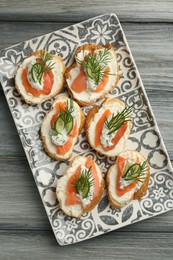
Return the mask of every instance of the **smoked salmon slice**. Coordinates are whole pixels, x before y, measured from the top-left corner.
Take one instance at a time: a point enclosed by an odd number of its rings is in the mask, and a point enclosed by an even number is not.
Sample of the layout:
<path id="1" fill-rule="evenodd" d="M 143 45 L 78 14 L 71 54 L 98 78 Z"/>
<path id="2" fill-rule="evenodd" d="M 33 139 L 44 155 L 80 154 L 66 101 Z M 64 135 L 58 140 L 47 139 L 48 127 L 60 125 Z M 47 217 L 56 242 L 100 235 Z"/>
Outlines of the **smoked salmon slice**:
<path id="1" fill-rule="evenodd" d="M 69 139 L 67 140 L 63 146 L 60 146 L 56 145 L 56 152 L 61 155 L 63 155 L 69 151 L 73 144 L 73 138 L 78 134 L 78 130 L 77 123 L 76 121 L 72 130 L 69 135 Z M 50 123 L 52 130 L 54 127 L 55 121 L 56 121 L 61 109 L 64 113 L 66 109 L 66 104 L 62 102 L 58 102 L 56 105 L 56 112 L 52 117 Z"/>
<path id="2" fill-rule="evenodd" d="M 50 123 L 52 129 L 54 126 L 54 124 L 60 112 L 60 108 L 64 113 L 66 109 L 66 107 L 65 103 L 61 102 L 58 102 L 55 107 L 56 107 L 56 113 L 53 115 Z"/>
<path id="3" fill-rule="evenodd" d="M 96 132 L 95 137 L 95 145 L 96 147 L 100 145 L 102 146 L 100 139 L 102 132 L 103 127 L 106 119 L 110 114 L 111 116 L 111 112 L 108 108 L 107 110 L 105 110 L 103 114 L 99 120 L 98 121 L 96 125 L 95 134 Z"/>
<path id="4" fill-rule="evenodd" d="M 118 129 L 116 134 L 112 141 L 113 145 L 111 146 L 103 147 L 105 151 L 108 151 L 114 149 L 117 144 L 119 141 L 123 136 L 127 128 L 128 124 L 126 121 L 122 126 Z"/>
<path id="5" fill-rule="evenodd" d="M 44 81 L 43 90 L 38 90 L 32 87 L 28 80 L 27 76 L 28 70 L 28 68 L 24 68 L 22 74 L 22 82 L 26 92 L 31 94 L 35 97 L 39 97 L 41 94 L 48 95 L 51 93 L 52 88 L 54 81 L 54 76 L 51 70 L 47 72 L 44 73 L 43 78 Z"/>
<path id="6" fill-rule="evenodd" d="M 75 92 L 80 93 L 84 91 L 85 91 L 85 90 L 87 86 L 87 77 L 85 72 L 83 68 L 81 66 L 80 71 L 79 75 L 74 79 L 74 80 L 72 84 L 72 88 Z"/>
<path id="7" fill-rule="evenodd" d="M 105 70 L 105 73 L 103 77 L 99 83 L 96 89 L 97 90 L 92 90 L 92 92 L 94 92 L 98 93 L 102 91 L 105 87 L 107 84 L 109 80 L 108 74 L 110 70 L 108 66 Z"/>
<path id="8" fill-rule="evenodd" d="M 56 145 L 56 150 L 58 154 L 63 155 L 67 153 L 69 151 L 73 144 L 73 139 L 71 136 L 65 143 L 63 146 Z"/>
<path id="9" fill-rule="evenodd" d="M 98 174 L 96 169 L 95 164 L 91 157 L 88 157 L 85 165 L 87 167 L 85 168 L 90 168 L 91 166 L 91 172 L 94 182 L 94 193 L 92 201 L 87 205 L 85 207 L 86 212 L 90 207 L 93 200 L 98 196 L 99 192 L 99 181 Z"/>
<path id="10" fill-rule="evenodd" d="M 102 132 L 103 127 L 106 119 L 111 113 L 109 109 L 107 109 L 103 114 L 99 120 L 98 121 L 96 125 L 95 132 L 95 145 L 96 147 L 100 145 L 106 151 L 108 151 L 114 149 L 117 144 L 124 134 L 128 126 L 128 123 L 126 122 L 118 129 L 116 134 L 114 138 L 112 140 L 113 145 L 105 147 L 104 148 L 100 140 L 100 139 Z"/>
<path id="11" fill-rule="evenodd" d="M 75 125 L 69 135 L 69 139 L 67 140 L 63 146 L 58 146 L 57 144 L 56 149 L 57 153 L 63 155 L 68 152 L 71 148 L 73 144 L 73 138 L 76 137 L 76 136 L 78 132 L 77 127 L 77 123 L 75 123 Z"/>
<path id="12" fill-rule="evenodd" d="M 81 201 L 78 195 L 77 195 L 75 186 L 76 180 L 80 177 L 81 167 L 80 165 L 75 172 L 69 179 L 67 184 L 66 197 L 66 205 L 68 206 L 72 205 L 81 204 Z"/>
<path id="13" fill-rule="evenodd" d="M 87 76 L 85 71 L 81 66 L 80 71 L 79 75 L 74 79 L 74 80 L 72 84 L 72 88 L 75 92 L 80 93 L 81 93 L 86 90 L 87 86 Z M 91 92 L 95 92 L 98 93 L 102 91 L 105 87 L 108 82 L 109 79 L 108 74 L 108 73 L 110 70 L 111 69 L 107 68 L 105 69 L 105 73 L 103 77 L 99 83 L 96 89 L 95 90 L 91 90 Z"/>
<path id="14" fill-rule="evenodd" d="M 80 178 L 81 166 L 79 166 L 75 172 L 69 179 L 67 185 L 67 190 L 66 194 L 67 198 L 66 199 L 66 203 L 68 206 L 73 205 L 80 204 L 82 203 L 79 197 L 76 192 L 75 185 L 77 179 Z M 99 192 L 99 180 L 98 175 L 94 162 L 91 157 L 88 157 L 86 162 L 85 165 L 88 170 L 91 166 L 91 172 L 94 182 L 94 191 L 93 200 L 98 196 Z M 84 207 L 85 210 L 89 209 L 92 202 L 92 200 L 88 205 Z M 68 198 L 69 197 L 71 198 Z"/>
<path id="15" fill-rule="evenodd" d="M 134 181 L 130 183 L 130 184 L 126 186 L 122 189 L 120 187 L 121 180 L 121 176 L 122 176 L 125 164 L 126 159 L 122 157 L 119 157 L 118 160 L 117 164 L 118 170 L 117 180 L 116 185 L 116 191 L 118 195 L 118 196 L 122 196 L 126 193 L 133 189 L 136 185 L 136 182 Z M 139 161 L 139 157 L 136 162 L 137 164 Z"/>
<path id="16" fill-rule="evenodd" d="M 75 124 L 69 135 L 69 137 L 73 137 L 73 138 L 77 136 L 78 132 L 77 125 L 76 121 Z"/>
<path id="17" fill-rule="evenodd" d="M 58 115 L 60 112 L 60 108 L 64 113 L 66 110 L 66 104 L 65 103 L 60 101 L 61 102 L 56 103 L 56 111 Z"/>

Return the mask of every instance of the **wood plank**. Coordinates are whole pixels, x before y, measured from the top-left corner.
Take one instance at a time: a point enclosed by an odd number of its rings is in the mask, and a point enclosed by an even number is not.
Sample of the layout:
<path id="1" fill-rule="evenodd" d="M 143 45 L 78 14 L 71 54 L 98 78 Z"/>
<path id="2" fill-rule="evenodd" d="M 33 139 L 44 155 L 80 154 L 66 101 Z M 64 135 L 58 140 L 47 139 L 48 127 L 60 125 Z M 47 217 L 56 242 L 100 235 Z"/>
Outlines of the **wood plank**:
<path id="1" fill-rule="evenodd" d="M 27 161 L 25 160 L 9 160 L 0 160 L 0 169 L 1 174 L 0 189 L 0 203 L 1 207 L 0 214 L 0 230 L 51 230 L 51 228 L 44 208 L 40 197 L 33 177 Z M 173 210 L 163 214 L 132 225 L 127 226 L 121 229 L 122 232 L 167 232 L 173 232 Z"/>
<path id="2" fill-rule="evenodd" d="M 14 23 L 0 21 L 1 40 L 0 43 L 0 49 L 3 49 L 23 41 L 34 38 L 38 36 L 52 32 L 64 28 L 74 23 L 69 23 L 65 22 L 61 23 L 57 22 L 43 22 L 12 22 Z M 0 18 L 1 20 L 1 16 L 0 14 Z"/>
<path id="3" fill-rule="evenodd" d="M 49 222 L 44 208 L 32 174 L 28 163 L 26 159 L 22 160 L 0 160 L 0 169 L 1 174 L 0 189 L 0 203 L 1 207 L 0 214 L 0 229 L 41 229 L 45 230 L 50 228 Z"/>
<path id="4" fill-rule="evenodd" d="M 16 21 L 14 20 L 23 21 L 79 21 L 98 15 L 106 13 L 110 13 L 115 12 L 119 17 L 121 21 L 140 21 L 138 22 L 147 21 L 159 21 L 157 22 L 166 21 L 173 21 L 173 4 L 171 0 L 163 1 L 151 0 L 140 1 L 130 0 L 132 1 L 124 0 L 126 1 L 114 0 L 100 1 L 94 0 L 89 3 L 83 0 L 70 2 L 66 0 L 51 1 L 48 5 L 46 0 L 31 0 L 26 9 L 26 3 L 21 0 L 13 0 L 13 4 L 5 0 L 1 0 L 0 5 L 0 20 Z"/>
<path id="5" fill-rule="evenodd" d="M 24 152 L 19 136 L 10 111 L 5 97 L 3 92 L 1 88 L 0 93 L 0 137 L 1 135 L 0 142 L 0 158 L 4 158 L 9 157 L 13 158 L 14 157 L 18 157 L 20 156 L 25 157 Z"/>
<path id="6" fill-rule="evenodd" d="M 129 23 L 123 23 L 123 27 L 132 52 L 134 56 L 137 65 L 145 87 L 155 115 L 161 132 L 171 158 L 173 160 L 173 146 L 172 142 L 173 114 L 172 115 L 173 108 L 173 87 L 172 83 L 173 79 L 173 73 L 172 75 L 173 67 L 172 59 L 173 53 L 172 43 L 173 31 L 173 24 L 151 24 Z M 21 41 L 55 30 L 62 28 L 68 25 L 67 23 L 36 23 L 38 22 L 30 23 L 4 23 L 0 22 L 0 29 L 2 37 L 2 41 L 0 43 L 0 48 L 4 48 L 19 41 Z M 11 157 L 16 156 L 23 156 L 23 149 L 20 143 L 16 130 L 14 132 L 14 124 L 10 115 L 8 107 L 5 100 L 4 95 L 0 91 L 0 117 L 2 124 L 0 124 L 0 133 L 6 136 L 6 140 L 5 145 L 3 139 L 0 140 L 0 156 L 4 157 L 7 156 Z M 10 118 L 7 121 L 6 118 Z"/>
<path id="7" fill-rule="evenodd" d="M 146 61 L 150 60 L 150 64 L 155 62 L 155 59 L 159 58 L 166 59 L 170 62 L 172 57 L 167 55 L 169 52 L 173 52 L 171 44 L 173 37 L 173 23 L 148 23 L 134 22 L 128 23 L 124 22 L 121 23 L 126 36 L 133 54 L 135 50 L 136 55 L 135 60 L 140 57 L 141 52 L 144 54 L 146 50 L 147 55 L 142 55 L 144 60 Z M 3 49 L 12 45 L 32 38 L 64 28 L 71 25 L 76 22 L 33 22 L 8 22 L 0 20 L 0 28 L 1 34 L 0 49 Z M 160 56 L 155 54 L 159 52 L 160 48 L 163 48 L 164 52 L 160 52 Z"/>
<path id="8" fill-rule="evenodd" d="M 44 232 L 46 231 L 39 232 L 33 231 L 27 232 L 13 231 L 15 232 L 3 231 L 0 237 L 0 255 L 2 259 L 12 259 L 15 254 L 15 259 L 47 259 L 58 259 L 65 260 L 70 259 L 81 260 L 96 259 L 103 260 L 107 259 L 111 260 L 118 259 L 124 259 L 135 260 L 140 259 L 151 260 L 168 260 L 172 259 L 173 251 L 173 246 L 172 233 L 149 233 L 145 232 L 141 233 L 131 232 L 125 234 L 120 232 L 115 231 L 102 236 L 66 247 L 59 246 L 56 242 L 52 232 Z"/>
<path id="9" fill-rule="evenodd" d="M 173 66 L 171 58 L 173 54 L 172 42 L 173 36 L 173 24 L 152 24 L 130 23 L 123 23 L 122 25 L 133 55 L 136 62 L 141 75 L 145 82 L 150 83 L 150 87 L 160 87 L 161 84 L 168 85 L 172 87 L 172 68 Z M 36 23 L 38 22 L 28 23 L 12 23 L 0 22 L 0 28 L 1 34 L 0 49 L 2 49 L 22 41 L 38 36 L 42 35 L 49 32 L 63 28 L 72 24 L 70 23 Z"/>
<path id="10" fill-rule="evenodd" d="M 148 96 L 160 130 L 163 139 L 168 151 L 171 160 L 173 160 L 173 141 L 172 143 L 173 135 L 172 131 L 173 127 L 173 117 L 172 113 L 173 109 L 173 92 L 167 91 L 152 91 L 148 91 Z M 12 117 L 9 110 L 4 94 L 1 89 L 0 94 L 0 122 L 4 122 L 0 124 L 0 136 L 3 136 L 3 138 L 0 138 L 0 157 L 3 158 L 9 157 L 11 158 L 20 157 L 24 157 L 24 152 Z"/>

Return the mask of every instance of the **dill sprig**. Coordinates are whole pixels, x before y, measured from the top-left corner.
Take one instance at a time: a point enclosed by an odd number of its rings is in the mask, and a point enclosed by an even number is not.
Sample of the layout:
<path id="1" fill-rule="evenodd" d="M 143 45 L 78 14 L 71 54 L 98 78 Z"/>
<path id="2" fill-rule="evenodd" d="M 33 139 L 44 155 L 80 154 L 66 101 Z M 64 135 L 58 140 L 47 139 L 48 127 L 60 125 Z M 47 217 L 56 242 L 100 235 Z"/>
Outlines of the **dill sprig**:
<path id="1" fill-rule="evenodd" d="M 75 186 L 76 192 L 81 196 L 83 197 L 81 198 L 86 198 L 89 194 L 89 192 L 92 185 L 93 187 L 94 181 L 94 179 L 91 173 L 92 167 L 91 165 L 91 167 L 87 169 L 83 169 L 80 176 L 76 181 Z"/>
<path id="2" fill-rule="evenodd" d="M 70 99 L 70 105 L 68 101 L 66 102 L 66 106 L 65 111 L 62 111 L 61 106 L 60 109 L 60 118 L 64 121 L 64 125 L 66 128 L 66 126 L 69 122 L 73 121 L 73 118 L 72 113 L 74 112 L 74 108 L 73 101 L 74 100 Z"/>
<path id="3" fill-rule="evenodd" d="M 126 170 L 122 177 L 125 181 L 132 181 L 139 182 L 143 182 L 143 181 L 145 178 L 144 174 L 145 176 L 147 169 L 148 165 L 147 167 L 147 161 L 144 161 L 142 165 L 141 165 L 137 163 L 135 163 L 129 166 Z"/>
<path id="4" fill-rule="evenodd" d="M 36 83 L 38 81 L 40 85 L 41 83 L 41 81 L 44 73 L 49 71 L 53 69 L 55 67 L 53 67 L 55 63 L 52 63 L 52 55 L 49 53 L 45 53 L 45 51 L 41 50 L 40 53 L 40 60 L 39 60 L 34 64 L 33 65 L 30 72 L 33 80 Z"/>
<path id="5" fill-rule="evenodd" d="M 82 65 L 82 66 L 86 71 L 87 76 L 92 79 L 95 83 L 97 85 L 98 85 L 100 81 L 101 81 L 105 74 L 110 74 L 107 72 L 105 72 L 105 69 L 107 65 L 110 60 L 109 51 L 110 50 L 106 48 L 102 51 L 100 51 L 96 54 L 90 54 L 85 57 L 83 61 L 81 61 L 78 59 L 77 58 L 78 63 Z"/>
<path id="6" fill-rule="evenodd" d="M 118 129 L 126 122 L 131 120 L 130 117 L 129 117 L 132 110 L 132 106 L 128 107 L 125 107 L 123 111 L 118 113 L 117 115 L 112 114 L 112 117 L 109 121 L 106 117 L 105 124 L 106 126 L 108 130 L 109 130 L 108 135 L 110 135 L 116 131 Z"/>
<path id="7" fill-rule="evenodd" d="M 65 129 L 67 134 L 68 134 L 72 131 L 74 123 L 74 119 L 72 114 L 74 111 L 74 107 L 72 99 L 71 98 L 69 103 L 67 100 L 66 104 L 65 111 L 62 111 L 61 106 L 60 109 L 60 113 L 54 124 L 54 129 L 58 134 L 62 134 L 64 129 Z"/>

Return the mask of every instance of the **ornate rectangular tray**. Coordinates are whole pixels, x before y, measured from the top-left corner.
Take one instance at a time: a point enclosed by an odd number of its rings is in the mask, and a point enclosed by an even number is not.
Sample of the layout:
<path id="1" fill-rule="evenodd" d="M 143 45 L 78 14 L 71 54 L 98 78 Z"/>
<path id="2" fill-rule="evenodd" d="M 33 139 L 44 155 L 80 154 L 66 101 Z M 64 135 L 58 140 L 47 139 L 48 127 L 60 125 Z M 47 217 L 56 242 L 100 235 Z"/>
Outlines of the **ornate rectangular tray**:
<path id="1" fill-rule="evenodd" d="M 150 105 L 138 71 L 131 53 L 126 39 L 118 19 L 115 14 L 109 14 L 100 16 L 66 28 L 29 40 L 8 48 L 0 52 L 0 77 L 2 86 L 22 143 L 33 175 L 53 230 L 56 238 L 60 245 L 66 245 L 88 239 L 133 223 L 152 217 L 172 209 L 173 207 L 173 170 Z M 109 95 L 120 99 L 130 106 L 134 104 L 132 116 L 132 121 L 133 127 L 127 145 L 127 149 L 135 149 L 142 153 L 148 160 L 151 170 L 151 174 L 149 186 L 146 196 L 139 200 L 132 201 L 129 205 L 121 209 L 116 209 L 110 206 L 107 197 L 105 188 L 101 201 L 94 210 L 78 219 L 66 216 L 59 208 L 58 204 L 55 197 L 55 190 L 57 178 L 61 177 L 69 162 L 55 161 L 45 154 L 43 150 L 42 143 L 39 137 L 39 129 L 43 118 L 50 108 L 53 100 L 48 101 L 36 106 L 28 106 L 15 89 L 14 84 L 14 75 L 17 67 L 22 60 L 29 54 L 40 49 L 45 49 L 54 53 L 62 56 L 64 61 L 67 66 L 71 64 L 76 47 L 85 43 L 93 43 L 104 45 L 111 42 L 117 53 L 120 70 L 120 79 L 117 86 Z M 86 139 L 84 129 L 79 138 L 74 151 L 73 156 L 79 154 L 87 156 L 91 155 L 100 166 L 104 174 L 115 161 L 115 158 L 107 158 L 98 154 L 91 149 Z M 86 107 L 83 109 L 86 114 L 90 107 Z M 62 92 L 66 92 L 65 87 Z"/>

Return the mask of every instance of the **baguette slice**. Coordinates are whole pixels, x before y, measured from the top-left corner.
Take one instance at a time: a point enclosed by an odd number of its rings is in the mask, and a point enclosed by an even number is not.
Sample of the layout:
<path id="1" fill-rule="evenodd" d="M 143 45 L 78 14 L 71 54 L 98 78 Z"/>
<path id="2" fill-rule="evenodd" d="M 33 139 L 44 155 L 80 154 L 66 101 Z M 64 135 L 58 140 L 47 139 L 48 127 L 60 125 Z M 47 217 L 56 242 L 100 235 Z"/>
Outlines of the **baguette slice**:
<path id="1" fill-rule="evenodd" d="M 126 128 L 121 138 L 118 138 L 116 145 L 111 146 L 113 145 L 107 146 L 104 140 L 104 144 L 102 143 L 106 136 L 103 136 L 102 133 L 105 123 L 104 125 L 104 122 L 102 126 L 101 119 L 107 111 L 108 109 L 110 112 L 110 118 L 114 113 L 114 117 L 119 112 L 123 112 L 121 111 L 125 108 L 125 104 L 121 101 L 115 98 L 106 98 L 106 100 L 101 104 L 100 108 L 95 106 L 89 110 L 86 120 L 85 126 L 86 134 L 88 141 L 93 149 L 94 149 L 101 154 L 105 155 L 108 157 L 112 157 L 117 156 L 120 152 L 124 150 L 126 145 L 126 142 L 130 134 L 131 126 L 132 125 L 130 121 L 126 122 Z M 117 130 L 115 134 L 115 137 L 119 136 L 119 134 L 121 130 Z M 111 143 L 113 144 L 113 136 L 112 139 Z M 105 118 L 109 118 L 108 114 Z M 124 127 L 123 125 L 121 129 L 125 128 Z"/>
<path id="2" fill-rule="evenodd" d="M 143 155 L 142 155 L 138 152 L 134 150 L 127 150 L 129 151 L 124 151 L 118 156 L 115 164 L 111 166 L 107 173 L 106 178 L 106 182 L 108 198 L 110 202 L 110 203 L 113 207 L 120 208 L 128 204 L 133 200 L 142 198 L 145 194 L 147 190 L 149 182 L 150 175 L 150 171 L 148 163 L 144 157 Z M 138 177 L 134 183 L 135 187 L 127 187 L 128 185 L 132 185 L 133 180 L 128 182 L 124 181 L 123 177 L 119 179 L 119 170 L 122 167 L 126 173 L 127 168 L 131 165 L 137 163 L 141 165 L 145 162 L 143 161 L 146 161 L 145 169 L 141 175 L 141 177 Z M 125 159 L 125 162 L 124 167 L 121 166 L 124 159 Z"/>
<path id="3" fill-rule="evenodd" d="M 118 82 L 119 78 L 119 73 L 118 75 L 119 68 L 117 60 L 117 56 L 112 46 L 110 45 L 105 46 L 101 46 L 93 44 L 85 44 L 79 47 L 78 47 L 74 55 L 75 62 L 67 69 L 65 75 L 66 79 L 67 87 L 70 93 L 80 106 L 85 106 L 93 104 L 98 100 L 102 98 L 109 92 L 113 90 L 116 86 Z M 83 67 L 82 62 L 87 60 L 89 56 L 96 57 L 97 54 L 100 60 L 99 53 L 103 54 L 104 52 L 108 53 L 105 59 L 104 58 L 106 66 L 103 71 L 104 76 L 101 77 L 98 84 L 94 83 L 93 76 L 89 75 L 90 71 Z M 105 63 L 99 63 L 101 66 Z M 95 64 L 94 70 L 97 66 Z M 97 75 L 94 72 L 93 75 Z"/>
<path id="4" fill-rule="evenodd" d="M 52 133 L 52 129 L 54 128 L 51 122 L 52 122 L 54 116 L 54 121 L 57 121 L 56 120 L 60 114 L 60 110 L 58 113 L 57 110 L 58 104 L 64 103 L 65 105 L 70 104 L 70 100 L 68 97 L 64 96 L 58 96 L 55 100 L 50 111 L 48 113 L 44 118 L 41 127 L 41 136 L 46 153 L 52 158 L 56 160 L 67 160 L 71 158 L 73 151 L 74 146 L 81 131 L 84 125 L 85 121 L 84 113 L 83 112 L 79 106 L 74 100 L 73 102 L 73 106 L 74 110 L 73 115 L 73 127 L 71 131 L 68 136 L 65 146 L 58 146 L 56 145 L 52 142 L 50 134 Z M 70 138 L 71 140 L 71 146 L 68 146 L 67 143 Z M 65 153 L 63 154 L 58 150 L 62 150 L 62 148 L 64 149 Z M 71 133 L 75 131 L 76 132 L 75 136 Z"/>
<path id="5" fill-rule="evenodd" d="M 42 103 L 42 102 L 50 99 L 56 95 L 60 92 L 63 86 L 65 69 L 66 69 L 61 57 L 54 55 L 51 54 L 51 60 L 47 61 L 46 64 L 47 66 L 49 63 L 49 61 L 52 65 L 52 69 L 49 71 L 44 73 L 42 77 L 42 83 L 44 78 L 44 83 L 43 90 L 39 90 L 32 86 L 28 79 L 28 69 L 31 70 L 32 66 L 32 62 L 37 61 L 36 59 L 40 59 L 41 57 L 41 52 L 45 54 L 43 56 L 50 55 L 46 50 L 40 50 L 42 51 L 37 51 L 33 53 L 23 60 L 23 61 L 19 66 L 16 73 L 15 80 L 15 86 L 18 91 L 21 95 L 27 104 L 38 104 Z M 36 86 L 37 88 L 38 86 L 38 82 Z M 30 70 L 30 74 L 31 76 L 31 72 Z M 35 78 L 37 78 L 36 75 Z"/>
<path id="6" fill-rule="evenodd" d="M 67 215 L 72 216 L 78 218 L 83 214 L 90 211 L 97 205 L 101 198 L 103 192 L 104 186 L 104 182 L 103 175 L 99 167 L 93 160 L 91 157 L 77 156 L 71 160 L 70 164 L 66 172 L 62 177 L 58 179 L 57 183 L 56 192 L 56 196 L 59 202 L 60 207 Z M 90 167 L 90 175 L 89 179 L 91 183 L 89 190 L 86 189 L 87 185 L 84 185 L 85 188 L 83 190 L 84 192 L 79 191 L 79 186 L 75 186 L 80 183 L 80 188 L 82 184 L 79 180 L 83 176 L 86 169 L 89 170 Z"/>

